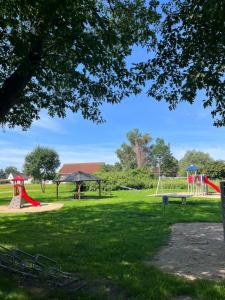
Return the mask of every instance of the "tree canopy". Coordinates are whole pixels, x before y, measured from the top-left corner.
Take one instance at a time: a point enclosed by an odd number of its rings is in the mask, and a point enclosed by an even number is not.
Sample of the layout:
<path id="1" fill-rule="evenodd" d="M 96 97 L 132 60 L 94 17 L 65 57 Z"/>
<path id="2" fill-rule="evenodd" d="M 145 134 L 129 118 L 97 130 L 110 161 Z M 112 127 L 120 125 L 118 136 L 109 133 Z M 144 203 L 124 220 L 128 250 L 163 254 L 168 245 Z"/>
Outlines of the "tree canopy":
<path id="1" fill-rule="evenodd" d="M 209 154 L 201 151 L 193 150 L 188 150 L 183 157 L 179 162 L 179 174 L 185 176 L 187 172 L 186 169 L 189 165 L 196 165 L 199 169 L 199 173 L 201 173 L 204 167 L 208 164 L 212 162 L 213 162 L 213 158 L 211 158 Z"/>
<path id="2" fill-rule="evenodd" d="M 38 119 L 40 110 L 45 108 L 50 116 L 65 117 L 67 110 L 74 112 L 81 111 L 83 117 L 98 122 L 102 121 L 99 108 L 104 101 L 111 103 L 117 103 L 130 94 L 139 92 L 142 79 L 135 70 L 134 66 L 128 66 L 125 59 L 131 55 L 133 45 L 140 45 L 150 50 L 155 42 L 155 34 L 152 25 L 158 21 L 159 17 L 156 10 L 158 3 L 154 0 L 147 3 L 143 0 L 134 0 L 130 1 L 120 0 L 92 0 L 78 1 L 68 0 L 64 1 L 58 0 L 35 1 L 21 0 L 1 1 L 0 14 L 0 123 L 13 127 L 17 125 L 28 128 L 34 119 Z"/>
<path id="3" fill-rule="evenodd" d="M 125 143 L 123 143 L 120 147 L 120 148 L 116 150 L 116 154 L 119 159 L 121 165 L 123 170 L 127 170 L 136 168 L 137 166 L 137 164 L 135 154 L 131 146 Z"/>
<path id="4" fill-rule="evenodd" d="M 153 144 L 151 148 L 150 159 L 150 164 L 155 167 L 160 167 L 160 175 L 169 176 L 176 176 L 178 171 L 178 162 L 176 158 L 172 155 L 170 148 L 170 144 L 166 144 L 164 140 L 161 138 L 157 138 L 155 142 L 155 144 Z"/>
<path id="5" fill-rule="evenodd" d="M 225 125 L 225 25 L 224 21 L 225 9 L 224 1 L 196 0 L 168 0 L 161 3 L 163 17 L 158 27 L 160 18 L 158 1 L 130 0 L 88 0 L 84 1 L 62 0 L 33 1 L 23 0 L 0 1 L 0 123 L 9 127 L 20 126 L 27 129 L 34 119 L 38 119 L 41 110 L 45 108 L 50 116 L 65 117 L 68 110 L 75 112 L 80 111 L 84 118 L 99 122 L 103 121 L 99 107 L 105 102 L 114 104 L 133 93 L 138 93 L 147 79 L 152 80 L 148 94 L 159 100 L 168 102 L 170 109 L 174 109 L 179 102 L 186 101 L 193 104 L 200 90 L 204 108 L 211 107 L 215 125 L 220 126 Z M 131 57 L 132 49 L 136 44 L 150 51 L 155 50 L 149 61 L 128 64 L 126 59 Z M 156 38 L 156 24 L 160 31 Z"/>
<path id="6" fill-rule="evenodd" d="M 138 129 L 133 129 L 127 133 L 128 144 L 124 143 L 121 146 L 116 152 L 117 155 L 124 170 L 125 169 L 136 168 L 136 167 L 140 168 L 145 167 L 148 163 L 150 148 L 149 142 L 150 143 L 152 139 L 150 135 L 151 134 L 145 133 L 147 134 L 141 134 Z"/>
<path id="7" fill-rule="evenodd" d="M 225 161 L 223 160 L 214 160 L 216 161 L 212 161 L 206 164 L 202 167 L 202 173 L 207 175 L 212 179 L 225 179 Z"/>
<path id="8" fill-rule="evenodd" d="M 149 149 L 150 151 L 149 143 L 150 143 L 152 139 L 150 135 L 151 134 L 145 133 L 146 134 L 141 134 L 138 129 L 133 129 L 133 130 L 127 133 L 127 137 L 133 150 L 135 154 L 137 166 L 139 168 L 146 166 L 148 162 L 149 156 Z"/>
<path id="9" fill-rule="evenodd" d="M 158 43 L 156 56 L 149 60 L 148 64 L 141 67 L 152 80 L 153 69 L 154 72 L 153 84 L 149 90 L 148 94 L 159 100 L 165 100 L 169 105 L 169 109 L 174 109 L 179 102 L 186 101 L 192 104 L 195 100 L 197 95 L 200 95 L 204 108 L 208 107 L 212 107 L 212 115 L 214 119 L 214 124 L 218 126 L 225 126 L 225 24 L 224 20 L 225 12 L 225 4 L 224 0 L 213 1 L 209 0 L 176 0 L 174 1 L 167 1 L 164 7 L 165 18 L 160 27 L 160 39 Z M 200 90 L 203 94 L 198 94 Z"/>
<path id="10" fill-rule="evenodd" d="M 11 173 L 18 173 L 18 171 L 16 167 L 12 166 L 9 166 L 5 168 L 5 171 L 4 171 L 6 175 L 9 175 Z"/>
<path id="11" fill-rule="evenodd" d="M 6 178 L 6 174 L 4 170 L 2 169 L 0 169 L 0 179 L 5 179 Z"/>
<path id="12" fill-rule="evenodd" d="M 56 151 L 52 149 L 44 147 L 37 146 L 34 150 L 25 157 L 24 169 L 24 173 L 28 175 L 30 175 L 36 180 L 40 180 L 41 184 L 45 182 L 45 180 L 53 180 L 56 174 L 56 170 L 59 166 L 60 164 L 59 157 Z M 44 191 L 44 183 L 42 186 L 42 191 Z"/>

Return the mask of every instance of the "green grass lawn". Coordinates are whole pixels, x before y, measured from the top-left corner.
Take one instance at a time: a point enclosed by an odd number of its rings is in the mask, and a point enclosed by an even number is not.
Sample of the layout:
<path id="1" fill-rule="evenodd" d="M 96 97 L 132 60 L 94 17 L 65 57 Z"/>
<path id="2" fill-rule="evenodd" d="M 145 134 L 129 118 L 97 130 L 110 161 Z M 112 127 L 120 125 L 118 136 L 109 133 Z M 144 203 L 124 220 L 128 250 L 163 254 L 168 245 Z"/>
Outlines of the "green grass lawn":
<path id="1" fill-rule="evenodd" d="M 64 203 L 64 207 L 58 211 L 46 212 L 34 214 L 16 214 L 0 215 L 1 245 L 16 247 L 31 253 L 40 253 L 51 257 L 60 263 L 64 271 L 73 272 L 78 272 L 87 283 L 87 287 L 75 294 L 65 291 L 29 288 L 28 284 L 23 284 L 10 275 L 0 273 L 0 299 L 16 299 L 20 300 L 31 299 L 138 299 L 175 299 L 180 295 L 190 296 L 196 299 L 225 299 L 225 281 L 217 282 L 202 280 L 190 282 L 175 276 L 165 274 L 155 267 L 146 264 L 159 249 L 159 247 L 166 243 L 170 234 L 170 225 L 179 222 L 221 222 L 220 201 L 213 199 L 191 199 L 186 206 L 181 205 L 180 201 L 171 201 L 167 208 L 164 216 L 161 199 L 147 196 L 155 191 L 145 190 L 137 192 L 133 191 L 119 191 L 106 195 L 99 199 L 96 193 L 86 193 L 89 199 L 77 200 L 72 200 L 72 185 L 62 185 L 60 187 L 60 197 L 58 202 Z M 46 194 L 42 194 L 38 185 L 27 185 L 28 194 L 35 199 L 45 202 L 56 202 L 55 185 L 46 185 Z M 8 204 L 11 198 L 11 187 L 0 186 L 0 205 Z"/>

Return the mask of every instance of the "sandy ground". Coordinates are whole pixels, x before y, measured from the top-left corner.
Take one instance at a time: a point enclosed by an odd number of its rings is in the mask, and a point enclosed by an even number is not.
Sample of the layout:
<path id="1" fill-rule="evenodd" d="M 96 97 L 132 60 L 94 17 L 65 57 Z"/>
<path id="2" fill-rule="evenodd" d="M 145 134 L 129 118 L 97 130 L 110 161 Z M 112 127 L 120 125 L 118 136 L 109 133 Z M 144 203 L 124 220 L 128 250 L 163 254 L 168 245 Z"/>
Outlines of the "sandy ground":
<path id="1" fill-rule="evenodd" d="M 221 197 L 221 195 L 219 194 L 210 194 L 208 195 L 193 195 L 193 198 L 203 198 L 210 199 L 211 198 L 216 199 L 220 199 Z"/>
<path id="2" fill-rule="evenodd" d="M 171 237 L 167 246 L 163 247 L 150 263 L 149 261 L 148 264 L 152 264 L 160 267 L 163 271 L 181 276 L 191 280 L 198 279 L 196 278 L 218 280 L 225 279 L 225 245 L 223 235 L 223 228 L 221 223 L 181 223 L 179 224 L 175 224 L 171 227 L 172 231 Z"/>
<path id="3" fill-rule="evenodd" d="M 63 204 L 59 203 L 42 203 L 41 206 L 37 206 L 35 207 L 31 205 L 26 205 L 23 207 L 19 209 L 14 209 L 7 207 L 9 206 L 4 205 L 0 206 L 0 213 L 23 213 L 27 212 L 31 213 L 42 212 L 46 211 L 57 210 L 63 207 Z"/>
<path id="4" fill-rule="evenodd" d="M 211 193 L 210 195 L 210 193 L 206 195 L 197 195 L 195 194 L 191 196 L 194 198 L 204 198 L 208 199 L 211 198 L 215 199 L 219 199 L 221 198 L 221 194 L 219 193 Z M 177 193 L 180 194 L 186 194 L 184 193 Z"/>

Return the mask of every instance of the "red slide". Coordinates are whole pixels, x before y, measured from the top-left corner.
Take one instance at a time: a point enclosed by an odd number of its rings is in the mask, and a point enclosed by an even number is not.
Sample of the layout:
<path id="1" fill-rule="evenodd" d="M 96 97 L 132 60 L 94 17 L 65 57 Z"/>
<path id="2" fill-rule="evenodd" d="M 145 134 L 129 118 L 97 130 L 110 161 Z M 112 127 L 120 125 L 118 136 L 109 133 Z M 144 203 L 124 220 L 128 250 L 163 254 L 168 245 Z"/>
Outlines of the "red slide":
<path id="1" fill-rule="evenodd" d="M 206 175 L 205 177 L 204 175 L 204 183 L 205 183 L 210 186 L 216 191 L 219 193 L 221 193 L 221 189 L 216 185 L 211 182 Z"/>
<path id="2" fill-rule="evenodd" d="M 23 188 L 22 191 L 22 195 L 21 195 L 24 200 L 28 202 L 34 206 L 40 206 L 40 202 L 37 201 L 31 198 L 27 193 L 25 188 Z"/>

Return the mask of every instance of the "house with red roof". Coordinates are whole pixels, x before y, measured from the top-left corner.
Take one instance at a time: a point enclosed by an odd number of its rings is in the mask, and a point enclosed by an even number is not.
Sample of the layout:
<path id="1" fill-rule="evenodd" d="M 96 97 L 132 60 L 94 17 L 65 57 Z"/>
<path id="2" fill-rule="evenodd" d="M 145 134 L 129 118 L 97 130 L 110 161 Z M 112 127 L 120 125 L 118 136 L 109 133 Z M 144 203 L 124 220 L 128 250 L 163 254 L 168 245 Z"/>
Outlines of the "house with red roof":
<path id="1" fill-rule="evenodd" d="M 63 165 L 59 171 L 60 179 L 64 179 L 67 176 L 75 172 L 81 172 L 85 173 L 92 174 L 98 171 L 103 167 L 105 163 L 101 162 L 90 162 L 86 163 L 73 163 L 63 164 Z"/>

